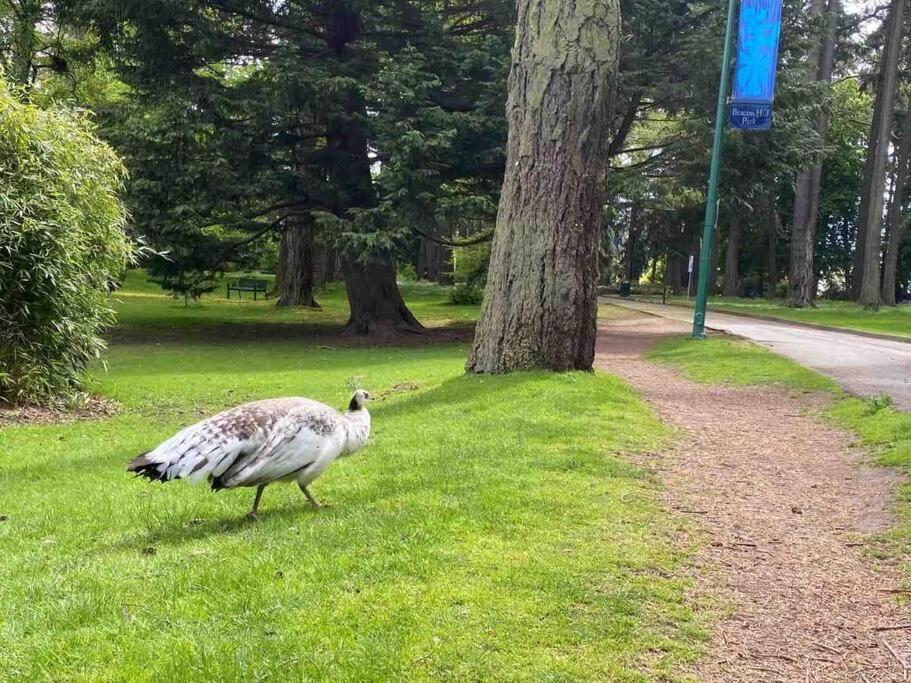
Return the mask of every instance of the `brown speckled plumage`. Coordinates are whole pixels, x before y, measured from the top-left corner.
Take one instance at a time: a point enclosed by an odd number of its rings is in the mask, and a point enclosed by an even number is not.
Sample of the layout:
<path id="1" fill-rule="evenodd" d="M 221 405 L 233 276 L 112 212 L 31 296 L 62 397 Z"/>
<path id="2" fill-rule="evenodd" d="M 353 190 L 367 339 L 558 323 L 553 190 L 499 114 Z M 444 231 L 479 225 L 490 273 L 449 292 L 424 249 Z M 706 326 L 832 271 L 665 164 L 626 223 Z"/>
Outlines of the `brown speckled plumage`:
<path id="1" fill-rule="evenodd" d="M 165 481 L 184 478 L 193 481 L 208 479 L 213 489 L 258 486 L 284 479 L 296 479 L 303 489 L 337 457 L 352 453 L 361 448 L 369 435 L 370 417 L 363 405 L 370 395 L 360 390 L 351 401 L 353 408 L 342 414 L 323 404 L 306 398 L 283 398 L 262 400 L 237 406 L 186 428 L 151 451 L 131 460 L 127 469 L 152 480 Z"/>

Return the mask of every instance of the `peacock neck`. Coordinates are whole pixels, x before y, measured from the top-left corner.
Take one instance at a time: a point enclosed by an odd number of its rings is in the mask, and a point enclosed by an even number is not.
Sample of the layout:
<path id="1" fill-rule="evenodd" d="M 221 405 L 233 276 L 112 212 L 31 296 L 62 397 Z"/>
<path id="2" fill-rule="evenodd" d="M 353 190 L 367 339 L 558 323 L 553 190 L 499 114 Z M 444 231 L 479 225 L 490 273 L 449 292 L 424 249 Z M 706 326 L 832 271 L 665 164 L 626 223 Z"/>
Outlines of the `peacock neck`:
<path id="1" fill-rule="evenodd" d="M 346 411 L 344 416 L 347 424 L 347 431 L 346 454 L 351 454 L 361 449 L 366 442 L 370 432 L 371 420 L 369 413 L 365 408 Z"/>

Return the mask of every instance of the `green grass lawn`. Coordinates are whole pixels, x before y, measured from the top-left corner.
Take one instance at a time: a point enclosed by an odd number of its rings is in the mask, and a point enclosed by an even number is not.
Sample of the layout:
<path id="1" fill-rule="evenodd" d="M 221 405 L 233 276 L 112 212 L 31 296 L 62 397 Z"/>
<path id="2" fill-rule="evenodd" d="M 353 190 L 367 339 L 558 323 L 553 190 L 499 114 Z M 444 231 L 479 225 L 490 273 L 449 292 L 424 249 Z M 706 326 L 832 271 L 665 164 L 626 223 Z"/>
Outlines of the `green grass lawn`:
<path id="1" fill-rule="evenodd" d="M 824 416 L 837 426 L 855 433 L 863 444 L 876 454 L 882 464 L 899 468 L 911 476 L 911 414 L 893 409 L 888 399 L 881 397 L 856 398 L 845 394 L 833 381 L 750 342 L 720 336 L 702 340 L 683 338 L 661 342 L 646 355 L 650 359 L 674 366 L 696 381 L 712 383 L 729 383 L 742 385 L 779 384 L 793 391 L 805 392 L 824 391 L 833 395 L 833 404 L 824 411 Z M 906 552 L 911 551 L 911 482 L 903 486 L 901 511 L 904 522 L 892 537 Z"/>
<path id="2" fill-rule="evenodd" d="M 815 308 L 793 309 L 786 306 L 784 300 L 777 300 L 719 297 L 712 297 L 709 302 L 709 309 L 721 312 L 761 315 L 799 322 L 897 336 L 911 337 L 911 305 L 904 305 L 893 307 L 884 307 L 877 311 L 867 310 L 850 302 L 838 301 L 818 301 Z M 667 298 L 669 303 L 691 305 L 693 300 L 675 296 Z M 645 300 L 660 302 L 661 296 L 641 297 Z"/>
<path id="3" fill-rule="evenodd" d="M 233 292 L 231 301 L 226 298 L 226 282 L 239 276 L 235 274 L 222 277 L 215 291 L 205 295 L 198 301 L 185 304 L 184 299 L 169 296 L 140 269 L 129 271 L 123 289 L 112 294 L 112 300 L 118 316 L 120 330 L 132 333 L 153 335 L 162 333 L 162 328 L 184 328 L 216 325 L 267 324 L 306 326 L 306 331 L 318 333 L 331 333 L 346 322 L 349 312 L 344 286 L 333 283 L 316 291 L 316 297 L 321 309 L 293 308 L 280 308 L 275 305 L 275 299 L 259 299 L 254 303 L 252 293 L 243 293 L 241 299 Z M 420 321 L 430 327 L 471 324 L 477 319 L 477 307 L 447 304 L 448 288 L 422 283 L 406 283 L 399 284 L 411 310 Z M 241 276 L 272 280 L 274 276 L 250 273 Z"/>
<path id="4" fill-rule="evenodd" d="M 0 679 L 21 681 L 580 680 L 650 681 L 666 677 L 697 653 L 705 633 L 684 598 L 685 582 L 676 570 L 687 553 L 670 542 L 671 523 L 657 500 L 657 483 L 622 455 L 659 447 L 670 435 L 636 395 L 619 380 L 603 374 L 522 374 L 505 377 L 464 376 L 465 344 L 355 348 L 262 335 L 257 323 L 306 321 L 311 312 L 273 310 L 270 304 L 229 303 L 213 296 L 187 308 L 151 291 L 130 288 L 118 295 L 125 326 L 146 326 L 149 338 L 115 342 L 94 374 L 95 390 L 122 403 L 120 414 L 102 421 L 0 428 Z M 313 512 L 293 484 L 267 488 L 257 522 L 245 521 L 252 490 L 212 492 L 180 482 L 153 485 L 126 475 L 125 460 L 214 410 L 259 397 L 305 394 L 341 407 L 352 375 L 381 398 L 373 405 L 374 433 L 364 452 L 335 464 L 311 489 L 332 508 Z M 428 318 L 447 310 L 440 290 L 406 288 L 410 304 Z M 226 321 L 252 323 L 247 336 L 219 337 Z M 320 297 L 336 322 L 344 316 L 337 291 Z M 185 345 L 172 330 L 160 339 L 155 333 L 174 326 L 197 329 Z M 453 317 L 466 320 L 476 313 L 465 308 Z"/>

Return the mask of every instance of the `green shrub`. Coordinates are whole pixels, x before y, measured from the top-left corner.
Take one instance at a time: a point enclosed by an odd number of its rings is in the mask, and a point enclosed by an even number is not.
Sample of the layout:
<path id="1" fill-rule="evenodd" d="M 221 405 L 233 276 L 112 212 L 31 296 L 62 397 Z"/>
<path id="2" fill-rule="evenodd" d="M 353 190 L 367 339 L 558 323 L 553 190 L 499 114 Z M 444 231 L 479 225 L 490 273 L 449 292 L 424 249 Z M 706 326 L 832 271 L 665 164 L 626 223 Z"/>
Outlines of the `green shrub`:
<path id="1" fill-rule="evenodd" d="M 483 290 L 476 286 L 464 283 L 455 285 L 450 291 L 449 298 L 449 303 L 455 305 L 476 305 L 482 303 L 483 297 Z"/>
<path id="2" fill-rule="evenodd" d="M 470 246 L 454 248 L 452 254 L 452 275 L 454 283 L 467 285 L 482 291 L 486 283 L 487 274 L 491 251 L 490 243 Z"/>
<path id="3" fill-rule="evenodd" d="M 409 263 L 399 263 L 397 271 L 397 280 L 401 282 L 416 282 L 420 280 L 413 264 Z"/>
<path id="4" fill-rule="evenodd" d="M 114 315 L 108 304 L 109 294 L 132 255 L 132 247 L 124 232 L 125 211 L 118 197 L 125 171 L 115 152 L 95 137 L 90 122 L 80 113 L 60 108 L 44 110 L 21 102 L 0 79 L 0 400 L 15 403 L 52 403 L 76 398 L 81 390 L 84 367 L 104 349 L 100 333 Z"/>
<path id="5" fill-rule="evenodd" d="M 878 394 L 863 399 L 864 407 L 864 414 L 867 416 L 871 416 L 876 414 L 885 409 L 891 408 L 893 404 L 893 400 L 891 396 L 886 394 Z"/>

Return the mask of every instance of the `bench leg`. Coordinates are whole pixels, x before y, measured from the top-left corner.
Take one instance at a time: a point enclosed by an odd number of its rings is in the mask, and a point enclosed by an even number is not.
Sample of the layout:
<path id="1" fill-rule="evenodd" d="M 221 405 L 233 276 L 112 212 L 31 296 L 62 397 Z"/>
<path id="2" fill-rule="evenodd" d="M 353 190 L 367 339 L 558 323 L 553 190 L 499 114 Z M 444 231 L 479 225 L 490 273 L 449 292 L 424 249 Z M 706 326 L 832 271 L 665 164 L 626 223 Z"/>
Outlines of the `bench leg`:
<path id="1" fill-rule="evenodd" d="M 231 295 L 231 290 L 230 286 L 228 286 L 226 291 L 227 295 L 227 299 L 229 299 L 230 301 Z"/>

